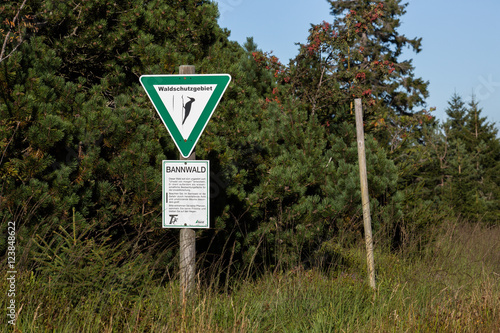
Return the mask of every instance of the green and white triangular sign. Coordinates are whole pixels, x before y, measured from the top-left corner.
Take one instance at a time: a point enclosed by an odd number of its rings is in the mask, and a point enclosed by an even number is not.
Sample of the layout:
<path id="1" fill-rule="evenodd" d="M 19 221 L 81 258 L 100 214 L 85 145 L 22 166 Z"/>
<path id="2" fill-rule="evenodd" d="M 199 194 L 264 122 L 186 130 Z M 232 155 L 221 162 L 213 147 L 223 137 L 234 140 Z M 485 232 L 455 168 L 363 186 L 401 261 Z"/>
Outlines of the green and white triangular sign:
<path id="1" fill-rule="evenodd" d="M 145 90 L 183 157 L 188 157 L 192 152 L 196 144 L 219 102 L 231 79 L 230 74 L 190 74 L 188 75 L 181 74 L 177 75 L 144 75 L 140 77 L 140 82 Z"/>

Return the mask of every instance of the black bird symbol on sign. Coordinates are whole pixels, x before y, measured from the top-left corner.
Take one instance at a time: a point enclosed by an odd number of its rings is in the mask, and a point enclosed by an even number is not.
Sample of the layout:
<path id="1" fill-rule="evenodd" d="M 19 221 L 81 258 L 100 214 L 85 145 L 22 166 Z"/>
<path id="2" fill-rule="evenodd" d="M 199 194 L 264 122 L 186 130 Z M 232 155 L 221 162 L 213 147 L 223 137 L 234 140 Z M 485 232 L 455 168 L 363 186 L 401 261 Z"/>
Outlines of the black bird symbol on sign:
<path id="1" fill-rule="evenodd" d="M 184 118 L 182 124 L 183 125 L 187 118 L 191 110 L 192 103 L 196 100 L 195 99 L 191 97 L 186 97 L 190 99 L 189 101 L 184 104 L 183 105 L 184 113 Z M 184 99 L 183 98 L 183 103 L 184 103 Z"/>

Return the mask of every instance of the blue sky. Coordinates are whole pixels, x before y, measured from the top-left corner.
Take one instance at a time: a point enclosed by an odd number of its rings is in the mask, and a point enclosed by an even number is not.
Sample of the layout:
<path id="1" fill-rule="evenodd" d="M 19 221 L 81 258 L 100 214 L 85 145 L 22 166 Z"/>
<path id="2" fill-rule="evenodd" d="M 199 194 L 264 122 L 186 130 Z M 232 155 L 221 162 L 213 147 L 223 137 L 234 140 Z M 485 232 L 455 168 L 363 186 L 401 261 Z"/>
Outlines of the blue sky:
<path id="1" fill-rule="evenodd" d="M 427 108 L 437 107 L 433 114 L 439 119 L 444 120 L 448 100 L 455 91 L 468 102 L 474 92 L 485 117 L 500 129 L 500 0 L 456 0 L 452 2 L 443 0 L 408 0 L 407 13 L 400 18 L 402 22 L 399 32 L 411 38 L 422 37 L 422 51 L 418 54 L 408 51 L 402 56 L 402 60 L 413 59 L 416 76 L 430 82 L 429 89 L 430 96 L 427 100 Z M 230 39 L 243 44 L 247 37 L 252 37 L 260 49 L 267 52 L 271 51 L 285 64 L 298 53 L 296 42 L 305 43 L 311 23 L 332 22 L 329 3 L 325 0 L 218 0 L 220 15 L 219 25 L 231 31 Z"/>

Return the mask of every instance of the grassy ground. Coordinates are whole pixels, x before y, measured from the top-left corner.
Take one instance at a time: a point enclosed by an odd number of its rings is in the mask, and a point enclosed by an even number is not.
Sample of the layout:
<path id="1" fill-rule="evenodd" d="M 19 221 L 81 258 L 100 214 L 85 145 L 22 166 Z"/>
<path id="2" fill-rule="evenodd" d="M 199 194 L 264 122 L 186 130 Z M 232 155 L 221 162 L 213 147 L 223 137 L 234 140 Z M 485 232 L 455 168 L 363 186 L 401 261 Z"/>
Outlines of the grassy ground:
<path id="1" fill-rule="evenodd" d="M 63 293 L 47 287 L 29 273 L 17 273 L 17 293 L 18 317 L 14 331 L 8 323 L 4 309 L 0 321 L 1 331 L 32 332 L 500 332 L 500 228 L 482 228 L 477 225 L 449 224 L 419 258 L 404 258 L 400 255 L 376 253 L 377 291 L 368 288 L 363 267 L 364 251 L 353 249 L 352 256 L 362 264 L 350 271 L 322 272 L 297 268 L 288 272 L 266 274 L 257 280 L 239 282 L 229 293 L 200 287 L 188 302 L 183 302 L 177 283 L 159 284 L 151 282 L 136 288 L 134 294 L 126 294 L 121 290 L 83 294 L 69 289 Z M 6 309 L 6 298 L 1 297 L 1 308 Z M 2 290 L 7 290 L 6 278 L 0 284 Z"/>

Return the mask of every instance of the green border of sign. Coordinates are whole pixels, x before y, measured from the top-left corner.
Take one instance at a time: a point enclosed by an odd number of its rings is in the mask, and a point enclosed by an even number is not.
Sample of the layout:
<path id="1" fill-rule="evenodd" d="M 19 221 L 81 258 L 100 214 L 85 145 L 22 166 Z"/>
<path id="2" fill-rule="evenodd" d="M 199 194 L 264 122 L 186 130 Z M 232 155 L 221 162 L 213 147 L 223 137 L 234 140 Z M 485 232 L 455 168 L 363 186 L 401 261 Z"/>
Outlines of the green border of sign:
<path id="1" fill-rule="evenodd" d="M 206 229 L 210 228 L 210 160 L 163 160 L 162 163 L 162 228 L 191 228 Z M 175 164 L 189 165 L 198 164 L 204 164 L 207 169 L 207 202 L 206 200 L 207 209 L 206 224 L 196 224 L 196 220 L 193 224 L 179 225 L 172 225 L 168 224 L 168 220 L 166 214 L 166 178 L 165 165 L 170 163 Z"/>
<path id="2" fill-rule="evenodd" d="M 220 100 L 231 80 L 230 74 L 195 74 L 187 75 L 179 74 L 177 75 L 144 75 L 140 77 L 140 82 L 154 106 L 162 121 L 166 127 L 183 157 L 189 157 L 212 115 Z M 203 85 L 212 84 L 216 84 L 216 87 L 189 136 L 185 141 L 179 130 L 175 124 L 167 108 L 164 104 L 154 87 L 156 85 L 190 85 L 197 84 Z"/>

